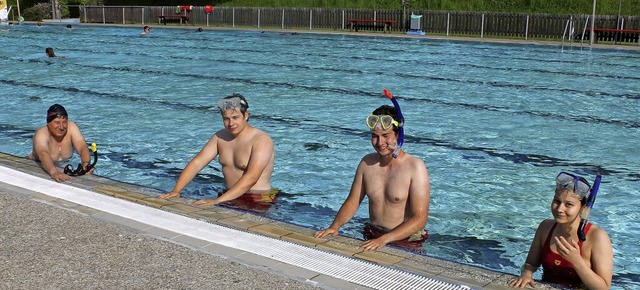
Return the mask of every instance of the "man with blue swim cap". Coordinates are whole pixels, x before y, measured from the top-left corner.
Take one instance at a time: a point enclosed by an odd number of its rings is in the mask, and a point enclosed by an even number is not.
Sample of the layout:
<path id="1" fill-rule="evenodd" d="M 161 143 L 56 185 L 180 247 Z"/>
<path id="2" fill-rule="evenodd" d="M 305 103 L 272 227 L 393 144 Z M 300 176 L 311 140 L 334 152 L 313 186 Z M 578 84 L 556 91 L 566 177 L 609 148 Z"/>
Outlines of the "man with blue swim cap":
<path id="1" fill-rule="evenodd" d="M 322 238 L 329 235 L 337 236 L 340 227 L 349 221 L 354 216 L 365 197 L 369 198 L 369 221 L 364 228 L 364 235 L 366 240 L 361 246 L 366 250 L 377 250 L 390 243 L 411 248 L 418 248 L 429 236 L 424 229 L 428 216 L 430 196 L 429 176 L 425 163 L 420 159 L 405 152 L 400 148 L 402 143 L 404 120 L 396 100 L 391 98 L 395 106 L 382 106 L 373 111 L 366 119 L 366 123 L 371 133 L 371 143 L 376 152 L 365 155 L 358 165 L 349 195 L 341 207 L 332 224 L 326 229 L 315 233 L 315 238 Z"/>
<path id="2" fill-rule="evenodd" d="M 78 152 L 81 158 L 82 166 L 85 169 L 90 163 L 91 159 L 91 155 L 84 137 L 79 128 L 74 122 L 68 120 L 68 115 L 66 110 L 61 104 L 55 104 L 48 108 L 46 119 L 47 125 L 40 128 L 36 131 L 33 137 L 33 151 L 26 157 L 41 163 L 41 167 L 57 182 L 63 182 L 70 179 L 70 176 L 61 171 L 57 164 L 65 162 L 73 156 L 74 149 Z M 86 172 L 90 173 L 94 170 L 91 169 Z"/>
<path id="3" fill-rule="evenodd" d="M 249 125 L 248 103 L 244 96 L 237 93 L 219 100 L 218 105 L 223 120 L 224 128 L 215 133 L 201 151 L 188 163 L 171 192 L 162 195 L 158 198 L 165 199 L 180 197 L 180 191 L 192 181 L 196 174 L 217 157 L 222 169 L 226 191 L 215 199 L 200 200 L 194 203 L 197 205 L 208 206 L 237 199 L 246 194 L 263 194 L 267 195 L 272 192 L 270 180 L 274 165 L 275 155 L 273 142 L 270 136 L 265 132 Z"/>

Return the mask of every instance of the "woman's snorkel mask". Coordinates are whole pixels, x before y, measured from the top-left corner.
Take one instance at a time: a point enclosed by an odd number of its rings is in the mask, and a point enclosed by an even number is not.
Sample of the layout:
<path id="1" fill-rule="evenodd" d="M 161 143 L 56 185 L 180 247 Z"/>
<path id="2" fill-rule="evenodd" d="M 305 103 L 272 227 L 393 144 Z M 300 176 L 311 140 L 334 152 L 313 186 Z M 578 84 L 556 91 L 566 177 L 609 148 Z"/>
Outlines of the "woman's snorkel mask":
<path id="1" fill-rule="evenodd" d="M 97 162 L 98 158 L 97 148 L 96 143 L 92 143 L 91 146 L 91 150 L 93 153 L 93 158 L 94 156 L 93 162 L 87 165 L 84 169 L 81 162 L 75 170 L 74 170 L 72 165 L 70 164 L 66 165 L 63 171 L 66 174 L 70 176 L 79 176 L 84 175 L 90 171 L 94 168 Z"/>
<path id="2" fill-rule="evenodd" d="M 392 155 L 396 159 L 402 147 L 404 140 L 404 118 L 399 104 L 396 99 L 388 89 L 383 89 L 384 95 L 391 100 L 395 108 L 398 120 L 397 121 L 398 133 L 397 144 Z"/>

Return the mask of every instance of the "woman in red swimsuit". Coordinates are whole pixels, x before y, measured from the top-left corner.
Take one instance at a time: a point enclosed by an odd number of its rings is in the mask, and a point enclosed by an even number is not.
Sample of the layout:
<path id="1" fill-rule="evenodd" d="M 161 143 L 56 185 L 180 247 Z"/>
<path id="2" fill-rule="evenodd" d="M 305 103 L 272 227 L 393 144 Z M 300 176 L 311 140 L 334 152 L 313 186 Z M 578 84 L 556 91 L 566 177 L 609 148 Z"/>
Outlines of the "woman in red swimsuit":
<path id="1" fill-rule="evenodd" d="M 536 232 L 525 263 L 522 268 L 521 276 L 508 282 L 510 286 L 522 288 L 529 286 L 536 287 L 532 276 L 539 266 L 543 266 L 543 281 L 561 284 L 572 288 L 584 287 L 590 289 L 610 289 L 613 270 L 613 252 L 610 238 L 606 231 L 596 225 L 588 224 L 585 230 L 586 240 L 579 243 L 578 230 L 581 221 L 580 214 L 586 208 L 585 204 L 591 189 L 590 184 L 583 178 L 569 172 L 561 172 L 556 178 L 556 191 L 550 208 L 554 219 L 548 219 L 541 222 Z"/>

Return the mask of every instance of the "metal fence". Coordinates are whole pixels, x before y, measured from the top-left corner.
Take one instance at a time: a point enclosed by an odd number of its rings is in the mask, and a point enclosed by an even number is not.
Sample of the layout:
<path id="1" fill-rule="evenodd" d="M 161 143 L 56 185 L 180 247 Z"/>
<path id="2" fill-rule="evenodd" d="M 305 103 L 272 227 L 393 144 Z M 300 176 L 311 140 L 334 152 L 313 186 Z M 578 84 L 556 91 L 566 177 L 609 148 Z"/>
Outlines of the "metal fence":
<path id="1" fill-rule="evenodd" d="M 263 28 L 325 30 L 343 30 L 350 29 L 346 19 L 393 20 L 397 21 L 391 28 L 391 32 L 405 32 L 409 26 L 408 21 L 410 15 L 404 15 L 401 10 L 326 9 L 320 8 L 257 8 L 235 7 L 215 7 L 211 13 L 206 13 L 203 6 L 195 6 L 188 11 L 175 6 L 80 6 L 80 18 L 82 22 L 89 23 L 143 24 L 158 23 L 158 15 L 174 15 L 179 14 L 189 16 L 189 24 L 198 26 L 248 27 Z M 563 39 L 569 20 L 574 34 L 568 34 L 577 39 L 582 38 L 582 34 L 589 25 L 589 15 L 567 15 L 508 13 L 456 12 L 419 10 L 411 12 L 421 16 L 421 27 L 427 34 L 432 33 L 444 35 L 516 38 L 523 39 Z M 596 15 L 595 27 L 615 29 L 640 30 L 640 16 L 622 16 Z M 638 42 L 640 33 L 631 33 L 623 34 L 615 32 L 612 33 L 599 33 L 596 40 L 627 42 Z M 382 30 L 382 26 L 371 25 L 360 30 Z M 583 37 L 588 38 L 588 32 Z"/>

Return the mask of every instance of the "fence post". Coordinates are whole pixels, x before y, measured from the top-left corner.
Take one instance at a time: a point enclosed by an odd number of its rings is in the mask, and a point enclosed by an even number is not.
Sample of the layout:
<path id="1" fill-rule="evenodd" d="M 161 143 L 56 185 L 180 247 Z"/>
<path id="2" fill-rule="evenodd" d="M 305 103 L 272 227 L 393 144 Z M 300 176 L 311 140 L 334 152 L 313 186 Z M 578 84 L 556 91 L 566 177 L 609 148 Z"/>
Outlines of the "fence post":
<path id="1" fill-rule="evenodd" d="M 285 13 L 285 9 L 282 9 L 282 21 L 281 28 L 284 29 Z"/>
<path id="2" fill-rule="evenodd" d="M 480 37 L 483 38 L 484 28 L 484 23 L 485 15 L 483 12 L 481 19 L 481 33 Z"/>
<path id="3" fill-rule="evenodd" d="M 528 34 L 529 22 L 529 15 L 527 15 L 526 18 L 525 34 L 525 40 L 529 39 L 528 38 Z"/>
<path id="4" fill-rule="evenodd" d="M 312 30 L 313 13 L 313 10 L 310 10 L 309 25 L 309 30 Z"/>
<path id="5" fill-rule="evenodd" d="M 122 10 L 122 24 L 125 24 L 125 7 L 123 7 Z"/>
<path id="6" fill-rule="evenodd" d="M 232 11 L 232 27 L 236 28 L 235 27 L 235 8 L 233 8 Z"/>
<path id="7" fill-rule="evenodd" d="M 143 26 L 145 24 L 144 21 L 144 12 L 145 8 L 143 6 L 141 9 L 142 14 L 141 12 L 142 16 L 142 22 L 141 20 Z"/>
<path id="8" fill-rule="evenodd" d="M 261 9 L 258 9 L 257 12 L 258 13 L 257 18 L 257 27 L 260 28 L 260 21 Z"/>
<path id="9" fill-rule="evenodd" d="M 342 30 L 345 30 L 345 10 L 342 10 L 342 17 L 341 22 Z"/>
<path id="10" fill-rule="evenodd" d="M 87 7 L 84 5 L 82 5 L 84 13 L 84 22 L 87 23 L 87 12 L 88 14 Z"/>
<path id="11" fill-rule="evenodd" d="M 446 35 L 449 36 L 450 28 L 450 13 L 447 13 L 447 20 L 446 31 Z"/>

